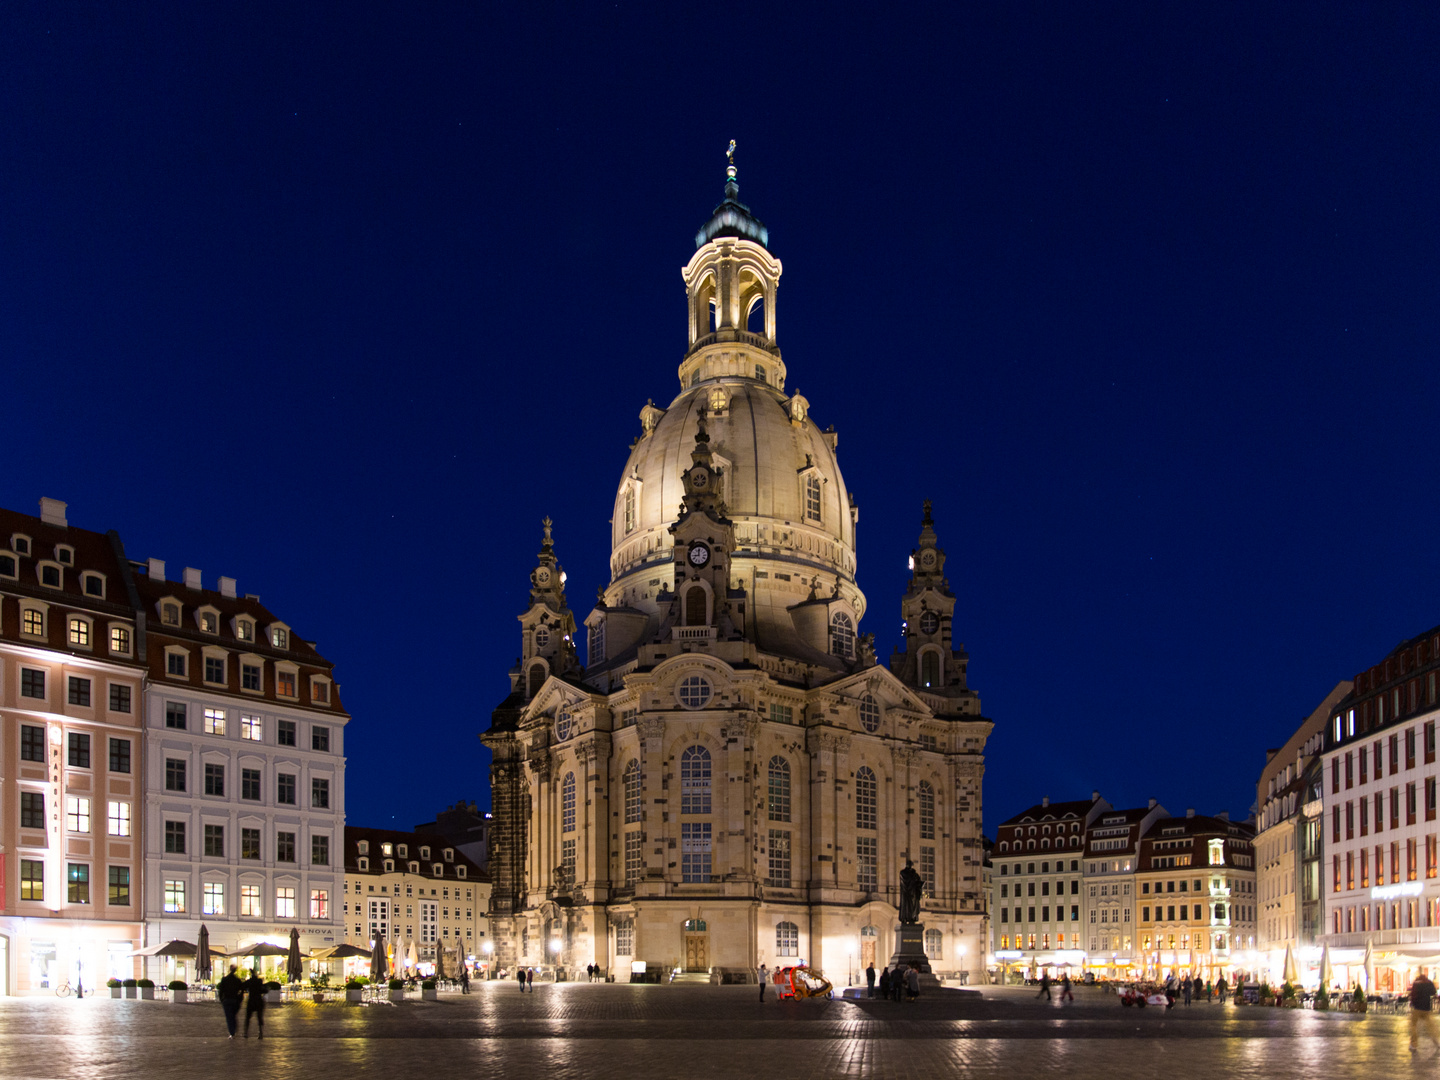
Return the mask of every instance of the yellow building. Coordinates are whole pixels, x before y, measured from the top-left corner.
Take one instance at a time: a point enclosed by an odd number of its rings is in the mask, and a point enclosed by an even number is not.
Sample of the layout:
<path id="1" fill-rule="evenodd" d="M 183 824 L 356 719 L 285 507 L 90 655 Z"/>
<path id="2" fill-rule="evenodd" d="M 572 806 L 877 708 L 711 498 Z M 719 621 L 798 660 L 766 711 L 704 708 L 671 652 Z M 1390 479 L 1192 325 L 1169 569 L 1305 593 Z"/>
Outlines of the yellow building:
<path id="1" fill-rule="evenodd" d="M 462 960 L 475 971 L 487 970 L 490 956 L 487 915 L 491 888 L 483 870 L 443 837 L 433 834 L 346 826 L 345 881 L 341 910 L 346 942 L 371 949 L 376 938 L 386 942 L 392 968 L 403 966 L 412 951 L 422 973 L 432 972 L 442 949 L 445 974 L 457 975 Z"/>

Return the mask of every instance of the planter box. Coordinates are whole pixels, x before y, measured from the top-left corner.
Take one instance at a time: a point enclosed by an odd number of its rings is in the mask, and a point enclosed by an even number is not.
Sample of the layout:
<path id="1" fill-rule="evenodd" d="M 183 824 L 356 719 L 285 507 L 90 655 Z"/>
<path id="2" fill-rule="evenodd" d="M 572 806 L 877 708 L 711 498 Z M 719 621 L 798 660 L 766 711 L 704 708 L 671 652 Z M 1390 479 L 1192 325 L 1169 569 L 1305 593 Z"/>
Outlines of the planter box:
<path id="1" fill-rule="evenodd" d="M 138 997 L 138 987 L 123 987 L 124 998 L 134 999 Z"/>
<path id="2" fill-rule="evenodd" d="M 122 997 L 123 988 L 119 987 L 109 988 L 111 999 L 118 999 Z"/>
<path id="3" fill-rule="evenodd" d="M 363 998 L 364 989 L 347 989 L 345 992 L 346 1001 L 349 1003 L 360 1003 Z"/>
<path id="4" fill-rule="evenodd" d="M 153 987 L 138 987 L 139 993 L 140 1000 L 154 1000 L 155 991 Z"/>
<path id="5" fill-rule="evenodd" d="M 390 1001 L 396 1003 L 404 1002 L 404 990 L 403 989 L 393 989 L 388 991 Z"/>
<path id="6" fill-rule="evenodd" d="M 280 1004 L 282 999 L 282 992 L 279 990 L 270 990 L 265 992 L 265 999 L 268 1004 Z"/>
<path id="7" fill-rule="evenodd" d="M 428 1001 L 438 1001 L 438 989 L 422 989 L 422 999 Z"/>
<path id="8" fill-rule="evenodd" d="M 172 1000 L 177 1003 L 188 1003 L 188 989 L 179 989 L 177 990 L 172 990 Z"/>

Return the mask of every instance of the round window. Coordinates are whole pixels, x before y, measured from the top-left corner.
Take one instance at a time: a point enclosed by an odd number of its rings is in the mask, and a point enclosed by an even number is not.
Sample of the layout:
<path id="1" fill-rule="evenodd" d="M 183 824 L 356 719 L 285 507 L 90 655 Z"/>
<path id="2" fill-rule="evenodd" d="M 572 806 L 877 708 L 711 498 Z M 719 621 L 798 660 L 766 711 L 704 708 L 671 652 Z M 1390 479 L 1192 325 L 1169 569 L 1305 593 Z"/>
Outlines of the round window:
<path id="1" fill-rule="evenodd" d="M 927 635 L 933 635 L 938 631 L 940 624 L 939 616 L 935 612 L 927 611 L 923 613 L 920 622 L 920 626 L 921 632 Z"/>
<path id="2" fill-rule="evenodd" d="M 537 648 L 544 648 L 548 645 L 549 639 L 549 632 L 548 628 L 541 626 L 536 629 L 535 634 L 535 643 Z"/>
<path id="3" fill-rule="evenodd" d="M 687 677 L 680 682 L 677 691 L 677 699 L 682 706 L 688 709 L 698 709 L 707 704 L 712 695 L 712 686 L 707 678 L 697 675 Z"/>
<path id="4" fill-rule="evenodd" d="M 878 730 L 880 723 L 880 707 L 874 698 L 867 694 L 862 700 L 859 711 L 860 718 L 862 725 L 866 731 L 872 733 Z"/>
<path id="5" fill-rule="evenodd" d="M 573 725 L 572 716 L 568 709 L 562 709 L 558 713 L 555 720 L 555 733 L 557 741 L 564 741 L 570 737 Z"/>

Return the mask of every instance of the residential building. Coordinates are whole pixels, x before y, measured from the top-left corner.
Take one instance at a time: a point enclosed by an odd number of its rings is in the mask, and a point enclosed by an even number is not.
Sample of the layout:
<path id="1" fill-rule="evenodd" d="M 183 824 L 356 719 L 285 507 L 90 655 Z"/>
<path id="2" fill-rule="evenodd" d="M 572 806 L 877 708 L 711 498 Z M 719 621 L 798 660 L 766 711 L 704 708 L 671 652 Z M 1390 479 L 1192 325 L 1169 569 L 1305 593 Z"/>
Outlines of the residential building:
<path id="1" fill-rule="evenodd" d="M 1341 965 L 1356 965 L 1367 944 L 1377 954 L 1376 973 L 1380 989 L 1402 989 L 1415 966 L 1432 966 L 1440 955 L 1440 827 L 1437 821 L 1436 721 L 1440 714 L 1440 631 L 1440 626 L 1397 645 L 1386 657 L 1354 677 L 1352 690 L 1331 709 L 1323 749 L 1325 836 L 1329 864 L 1326 868 L 1326 931 L 1322 939 Z"/>
<path id="2" fill-rule="evenodd" d="M 1094 820 L 1087 831 L 1083 858 L 1082 917 L 1085 932 L 1086 968 L 1100 978 L 1123 978 L 1134 974 L 1142 964 L 1135 923 L 1138 916 L 1136 876 L 1141 841 L 1158 820 L 1170 817 L 1168 811 L 1153 798 L 1146 807 L 1108 810 Z"/>
<path id="3" fill-rule="evenodd" d="M 1190 809 L 1184 818 L 1158 819 L 1140 843 L 1135 880 L 1139 913 L 1136 925 L 1144 971 L 1154 978 L 1170 974 L 1195 974 L 1211 980 L 1224 974 L 1227 980 L 1256 972 L 1258 959 L 1255 952 L 1256 882 L 1252 824 L 1231 822 L 1225 812 L 1212 817 L 1198 816 Z"/>
<path id="4" fill-rule="evenodd" d="M 480 812 L 475 802 L 462 801 L 441 811 L 433 821 L 416 825 L 413 831 L 436 834 L 444 838 L 483 870 L 487 866 L 489 837 L 493 819 L 490 812 Z"/>
<path id="5" fill-rule="evenodd" d="M 200 570 L 185 568 L 181 582 L 167 579 L 163 561 L 150 558 L 135 580 L 148 675 L 145 702 L 146 773 L 144 918 L 147 945 L 178 938 L 193 942 L 203 922 L 215 946 L 228 950 L 260 940 L 284 944 L 295 927 L 305 950 L 337 944 L 344 939 L 337 903 L 343 884 L 345 730 L 348 720 L 329 661 L 253 595 L 237 595 L 235 579 L 220 576 L 214 589 L 203 587 Z"/>
<path id="6" fill-rule="evenodd" d="M 141 722 L 144 676 L 143 638 L 136 624 L 130 569 L 119 537 L 70 526 L 65 502 L 44 497 L 39 517 L 0 509 L 0 800 L 0 995 L 47 991 L 67 981 L 94 988 L 110 977 L 135 977 L 131 954 L 141 941 L 143 762 Z"/>
<path id="7" fill-rule="evenodd" d="M 751 980 L 758 966 L 808 962 L 838 979 L 896 954 L 900 873 L 910 859 L 926 882 L 919 932 L 933 973 L 960 977 L 983 970 L 981 791 L 984 743 L 992 727 L 968 681 L 968 658 L 955 622 L 956 601 L 928 501 L 924 507 L 911 578 L 900 603 L 905 644 L 882 666 L 860 624 L 868 604 L 856 578 L 856 506 L 838 465 L 836 430 L 818 424 L 806 398 L 790 390 L 776 334 L 776 298 L 781 265 L 769 249 L 767 229 L 740 200 L 732 165 L 723 200 L 697 234 L 695 253 L 684 269 L 689 340 L 679 367 L 679 393 L 665 408 L 648 402 L 614 494 L 610 580 L 587 617 L 583 655 L 548 521 L 520 619 L 521 661 L 483 739 L 493 752 L 492 920 L 499 962 L 578 970 L 593 962 L 623 978 L 679 969 L 696 978 Z"/>
<path id="8" fill-rule="evenodd" d="M 1258 909 L 1257 944 L 1273 977 L 1282 976 L 1287 949 L 1296 963 L 1306 962 L 1321 930 L 1320 910 L 1320 861 L 1323 845 L 1320 816 L 1311 790 L 1318 780 L 1312 766 L 1320 758 L 1325 728 L 1336 705 L 1349 693 L 1353 684 L 1344 680 L 1313 710 L 1281 748 L 1269 751 L 1257 785 L 1257 833 L 1255 838 Z"/>
<path id="9" fill-rule="evenodd" d="M 1090 824 L 1112 807 L 1095 791 L 1090 799 L 1052 804 L 1048 797 L 997 827 L 994 880 L 998 889 L 996 922 L 999 944 L 996 954 L 1003 967 L 1019 966 L 1028 969 L 1050 969 L 1062 963 L 1078 966 L 1084 959 L 1082 908 L 1083 853 Z"/>
<path id="10" fill-rule="evenodd" d="M 348 943 L 373 949 L 376 940 L 386 942 L 391 959 L 407 957 L 412 946 L 419 965 L 434 965 L 442 949 L 445 972 L 457 975 L 462 960 L 480 972 L 489 970 L 493 950 L 488 932 L 489 883 L 482 869 L 442 835 L 348 826 L 345 830 L 345 881 L 340 910 Z"/>

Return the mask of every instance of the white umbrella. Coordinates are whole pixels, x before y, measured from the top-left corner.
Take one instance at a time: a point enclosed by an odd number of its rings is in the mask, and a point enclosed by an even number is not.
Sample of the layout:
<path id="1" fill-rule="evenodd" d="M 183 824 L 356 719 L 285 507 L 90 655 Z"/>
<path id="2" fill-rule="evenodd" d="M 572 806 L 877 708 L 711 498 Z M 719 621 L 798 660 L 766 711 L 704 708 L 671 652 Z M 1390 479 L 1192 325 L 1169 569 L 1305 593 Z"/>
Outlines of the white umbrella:
<path id="1" fill-rule="evenodd" d="M 1329 951 L 1327 944 L 1322 947 L 1322 951 L 1319 976 L 1321 985 L 1328 988 L 1333 981 L 1333 973 Z"/>
<path id="2" fill-rule="evenodd" d="M 1367 994 L 1375 992 L 1374 962 L 1371 942 L 1367 939 L 1363 962 L 1365 978 L 1365 987 Z"/>
<path id="3" fill-rule="evenodd" d="M 418 967 L 418 957 L 413 937 L 409 942 L 407 952 L 407 959 L 408 965 L 412 968 Z"/>
<path id="4" fill-rule="evenodd" d="M 1282 979 L 1293 986 L 1299 982 L 1298 967 L 1295 960 L 1291 946 L 1287 944 L 1284 960 Z"/>

